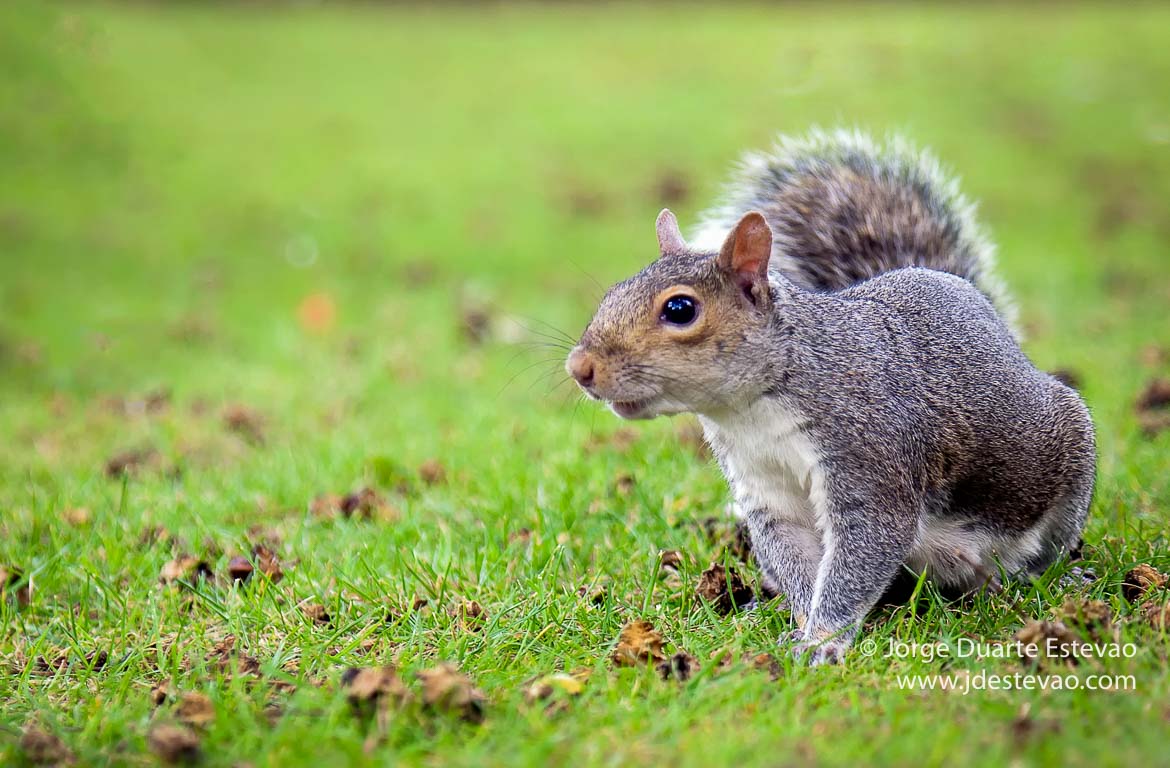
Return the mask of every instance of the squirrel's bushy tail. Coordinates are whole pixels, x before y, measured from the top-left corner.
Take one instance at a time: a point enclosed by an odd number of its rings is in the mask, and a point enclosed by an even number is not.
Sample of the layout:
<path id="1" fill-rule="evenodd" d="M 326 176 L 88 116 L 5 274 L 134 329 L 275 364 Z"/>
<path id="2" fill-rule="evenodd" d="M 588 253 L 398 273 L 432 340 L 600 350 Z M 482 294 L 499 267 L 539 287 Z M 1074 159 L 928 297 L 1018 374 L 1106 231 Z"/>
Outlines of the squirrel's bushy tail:
<path id="1" fill-rule="evenodd" d="M 856 131 L 816 132 L 800 138 L 781 138 L 771 152 L 748 155 L 727 189 L 724 203 L 708 213 L 694 246 L 718 249 L 722 239 L 744 212 L 756 209 L 764 214 L 775 234 L 772 267 L 794 282 L 811 290 L 836 291 L 893 269 L 914 265 L 944 271 L 971 281 L 985 293 L 1011 328 L 1016 326 L 1016 311 L 994 269 L 994 248 L 975 219 L 973 206 L 958 190 L 956 180 L 946 177 L 933 157 L 896 138 L 880 143 Z"/>

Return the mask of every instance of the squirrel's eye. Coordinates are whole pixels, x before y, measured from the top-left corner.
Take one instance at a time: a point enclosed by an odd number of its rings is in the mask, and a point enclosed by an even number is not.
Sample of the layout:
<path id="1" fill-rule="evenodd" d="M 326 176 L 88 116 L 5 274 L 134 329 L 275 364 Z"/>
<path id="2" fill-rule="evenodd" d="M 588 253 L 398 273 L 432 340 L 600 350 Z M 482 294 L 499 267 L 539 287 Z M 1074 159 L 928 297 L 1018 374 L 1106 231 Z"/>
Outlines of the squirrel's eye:
<path id="1" fill-rule="evenodd" d="M 674 325 L 684 326 L 693 322 L 697 314 L 697 303 L 693 298 L 683 295 L 677 295 L 669 298 L 664 302 L 661 312 L 661 320 Z"/>

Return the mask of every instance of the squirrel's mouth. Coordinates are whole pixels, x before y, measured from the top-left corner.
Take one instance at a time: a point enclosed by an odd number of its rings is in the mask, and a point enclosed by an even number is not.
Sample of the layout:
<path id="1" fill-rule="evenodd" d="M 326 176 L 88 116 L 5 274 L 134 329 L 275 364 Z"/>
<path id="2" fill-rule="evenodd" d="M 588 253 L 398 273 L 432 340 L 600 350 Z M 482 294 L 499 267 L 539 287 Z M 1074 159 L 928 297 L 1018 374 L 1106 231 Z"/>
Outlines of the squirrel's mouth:
<path id="1" fill-rule="evenodd" d="M 624 419 L 633 419 L 644 418 L 648 416 L 647 411 L 652 402 L 651 398 L 642 400 L 626 401 L 612 401 L 608 404 L 615 414 Z"/>

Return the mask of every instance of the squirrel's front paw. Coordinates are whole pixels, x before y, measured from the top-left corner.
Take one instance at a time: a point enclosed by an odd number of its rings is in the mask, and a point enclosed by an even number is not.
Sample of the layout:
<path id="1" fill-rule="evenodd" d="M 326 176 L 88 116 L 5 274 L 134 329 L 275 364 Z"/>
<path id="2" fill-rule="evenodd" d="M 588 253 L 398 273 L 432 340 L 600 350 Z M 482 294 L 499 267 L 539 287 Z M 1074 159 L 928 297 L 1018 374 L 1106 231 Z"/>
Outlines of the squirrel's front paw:
<path id="1" fill-rule="evenodd" d="M 786 632 L 781 634 L 778 639 L 777 644 L 783 646 L 791 644 L 801 644 L 805 639 L 804 629 L 800 627 L 796 627 Z"/>
<path id="2" fill-rule="evenodd" d="M 799 659 L 807 656 L 808 662 L 811 666 L 816 666 L 828 664 L 838 664 L 842 662 L 850 644 L 849 640 L 838 638 L 832 638 L 822 641 L 802 640 L 794 645 L 791 651 L 794 658 Z"/>

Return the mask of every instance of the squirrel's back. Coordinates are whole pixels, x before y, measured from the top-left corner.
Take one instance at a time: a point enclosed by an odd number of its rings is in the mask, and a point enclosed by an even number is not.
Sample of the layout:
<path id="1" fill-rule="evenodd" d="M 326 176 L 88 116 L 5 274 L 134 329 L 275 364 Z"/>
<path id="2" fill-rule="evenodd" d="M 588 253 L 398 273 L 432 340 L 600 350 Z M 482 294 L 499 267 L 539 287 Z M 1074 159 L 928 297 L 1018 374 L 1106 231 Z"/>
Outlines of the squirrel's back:
<path id="1" fill-rule="evenodd" d="M 896 138 L 881 144 L 857 132 L 838 131 L 830 133 L 814 132 L 802 138 L 782 138 L 771 152 L 748 155 L 727 189 L 723 204 L 708 213 L 694 246 L 717 249 L 726 233 L 745 212 L 756 209 L 764 215 L 774 234 L 772 268 L 800 286 L 817 291 L 838 291 L 893 269 L 915 266 L 946 272 L 968 280 L 988 296 L 1008 325 L 1015 328 L 1015 310 L 994 271 L 994 250 L 975 219 L 973 206 L 958 190 L 957 183 L 944 175 L 935 159 Z"/>

